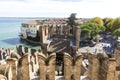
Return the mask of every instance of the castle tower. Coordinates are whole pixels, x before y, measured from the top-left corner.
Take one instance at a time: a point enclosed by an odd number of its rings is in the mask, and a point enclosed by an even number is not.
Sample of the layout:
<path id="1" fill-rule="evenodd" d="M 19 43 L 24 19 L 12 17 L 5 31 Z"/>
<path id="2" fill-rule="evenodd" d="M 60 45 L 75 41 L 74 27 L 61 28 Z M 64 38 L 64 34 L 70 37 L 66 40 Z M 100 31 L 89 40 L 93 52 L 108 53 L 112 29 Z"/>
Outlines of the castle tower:
<path id="1" fill-rule="evenodd" d="M 75 28 L 75 44 L 77 47 L 78 48 L 79 48 L 80 40 L 80 31 L 81 33 L 80 28 L 81 27 L 77 26 Z"/>
<path id="2" fill-rule="evenodd" d="M 46 39 L 47 41 L 48 35 L 48 26 L 44 25 L 39 27 L 40 35 L 40 41 L 41 43 L 45 43 Z"/>

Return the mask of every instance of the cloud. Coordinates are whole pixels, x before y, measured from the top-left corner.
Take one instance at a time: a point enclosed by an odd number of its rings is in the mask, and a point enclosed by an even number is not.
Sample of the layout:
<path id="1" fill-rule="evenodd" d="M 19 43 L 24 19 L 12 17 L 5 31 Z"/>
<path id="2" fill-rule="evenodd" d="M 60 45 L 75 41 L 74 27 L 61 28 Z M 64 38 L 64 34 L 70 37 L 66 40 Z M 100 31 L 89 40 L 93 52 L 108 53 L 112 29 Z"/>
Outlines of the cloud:
<path id="1" fill-rule="evenodd" d="M 54 0 L 52 1 L 56 1 L 67 2 L 78 2 L 83 0 Z"/>
<path id="2" fill-rule="evenodd" d="M 103 0 L 105 1 L 101 0 L 98 0 L 97 2 L 94 0 L 83 0 L 79 1 L 77 0 L 73 2 L 71 1 L 73 0 L 65 1 L 67 2 L 60 0 L 8 0 L 10 1 L 5 0 L 4 2 L 0 0 L 0 15 L 1 17 L 10 16 L 25 17 L 23 16 L 30 17 L 28 16 L 33 17 L 67 17 L 72 13 L 77 13 L 77 17 L 93 17 L 97 16 L 104 17 L 118 17 L 120 13 L 119 9 L 120 5 L 119 6 L 120 1 L 119 0 L 113 1 L 115 0 Z"/>
<path id="3" fill-rule="evenodd" d="M 26 1 L 24 0 L 0 0 L 1 1 L 3 2 L 8 1 L 8 2 L 13 1 Z"/>

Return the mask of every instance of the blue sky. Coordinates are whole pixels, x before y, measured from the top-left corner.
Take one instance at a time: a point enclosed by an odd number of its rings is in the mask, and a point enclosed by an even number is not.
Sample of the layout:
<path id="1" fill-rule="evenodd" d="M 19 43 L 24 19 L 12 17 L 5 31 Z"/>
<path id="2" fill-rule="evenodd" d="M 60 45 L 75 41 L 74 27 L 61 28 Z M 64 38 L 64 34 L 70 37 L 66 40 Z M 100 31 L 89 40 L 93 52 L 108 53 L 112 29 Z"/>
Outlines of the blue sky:
<path id="1" fill-rule="evenodd" d="M 77 13 L 77 17 L 86 18 L 90 18 L 98 16 L 103 18 L 106 17 L 113 17 L 111 18 L 119 17 L 120 15 L 120 9 L 119 11 L 120 5 L 119 6 L 120 0 L 0 0 L 0 17 L 67 17 L 72 13 Z"/>

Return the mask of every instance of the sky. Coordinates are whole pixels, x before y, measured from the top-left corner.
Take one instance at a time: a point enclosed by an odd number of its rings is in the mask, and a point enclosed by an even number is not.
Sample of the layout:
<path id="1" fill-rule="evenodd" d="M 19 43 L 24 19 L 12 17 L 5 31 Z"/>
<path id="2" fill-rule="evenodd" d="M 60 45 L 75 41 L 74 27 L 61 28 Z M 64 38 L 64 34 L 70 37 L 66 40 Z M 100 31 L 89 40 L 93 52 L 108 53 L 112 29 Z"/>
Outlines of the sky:
<path id="1" fill-rule="evenodd" d="M 0 0 L 0 17 L 59 17 L 64 18 L 69 17 L 71 13 L 77 13 L 77 18 L 89 18 L 98 17 L 96 16 L 103 18 L 108 17 L 115 18 L 120 16 L 120 9 L 119 9 L 120 7 L 119 2 L 120 4 L 120 0 Z"/>

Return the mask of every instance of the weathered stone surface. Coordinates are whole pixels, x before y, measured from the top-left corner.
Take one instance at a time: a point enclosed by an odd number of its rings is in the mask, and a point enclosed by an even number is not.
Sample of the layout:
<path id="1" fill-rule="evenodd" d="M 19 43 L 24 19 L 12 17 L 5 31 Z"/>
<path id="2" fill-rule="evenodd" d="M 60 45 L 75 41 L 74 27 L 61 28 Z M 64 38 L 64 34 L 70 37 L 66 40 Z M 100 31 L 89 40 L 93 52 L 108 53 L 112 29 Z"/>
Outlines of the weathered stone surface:
<path id="1" fill-rule="evenodd" d="M 82 55 L 80 53 L 75 56 L 74 58 L 69 55 L 70 54 L 65 53 L 64 56 L 64 79 L 67 80 L 71 80 L 71 79 L 75 80 L 79 80 L 80 78 L 81 73 L 81 69 L 82 65 L 81 67 L 82 63 Z"/>
<path id="2" fill-rule="evenodd" d="M 106 53 L 99 53 L 97 56 L 99 60 L 99 78 L 98 76 L 99 80 L 106 80 L 107 78 L 108 67 L 109 63 L 108 65 L 109 59 Z"/>
<path id="3" fill-rule="evenodd" d="M 53 53 L 47 57 L 43 54 L 41 52 L 38 56 L 39 65 L 40 79 L 41 80 L 48 80 L 46 79 L 51 80 L 55 80 L 55 67 L 56 59 L 56 55 L 57 54 Z"/>
<path id="4" fill-rule="evenodd" d="M 7 64 L 3 65 L 0 65 L 0 74 L 1 74 L 7 77 L 8 80 L 12 80 L 13 75 L 12 72 L 11 66 Z"/>
<path id="5" fill-rule="evenodd" d="M 78 47 L 76 48 L 79 48 L 80 40 L 80 27 L 78 26 L 76 27 L 75 28 L 75 34 L 76 44 L 74 44 Z"/>
<path id="6" fill-rule="evenodd" d="M 89 61 L 89 65 L 88 69 L 89 71 L 88 72 L 88 76 L 90 80 L 100 80 L 98 79 L 99 75 L 99 70 L 100 64 L 99 66 L 99 61 L 96 55 L 89 54 L 88 61 Z"/>
<path id="7" fill-rule="evenodd" d="M 0 80 L 8 80 L 6 76 L 5 78 L 5 76 L 0 74 Z"/>
<path id="8" fill-rule="evenodd" d="M 117 80 L 115 78 L 116 66 L 116 62 L 115 58 L 110 58 L 108 64 L 107 79 L 105 80 Z"/>
<path id="9" fill-rule="evenodd" d="M 71 80 L 72 70 L 71 71 L 72 68 L 72 63 L 73 65 L 72 60 L 72 58 L 69 54 L 65 53 L 64 56 L 64 80 Z"/>
<path id="10" fill-rule="evenodd" d="M 116 63 L 117 65 L 115 66 L 120 66 L 120 46 L 116 48 L 115 51 L 115 55 Z"/>
<path id="11" fill-rule="evenodd" d="M 109 59 L 108 56 L 104 53 L 100 53 L 96 55 L 92 54 L 89 54 L 88 58 L 89 64 L 88 72 L 89 74 L 88 75 L 90 79 L 91 80 L 106 80 L 107 78 L 108 64 Z"/>
<path id="12" fill-rule="evenodd" d="M 115 53 L 116 65 L 116 70 L 115 77 L 116 79 L 114 80 L 120 80 L 120 46 L 119 46 L 115 49 Z"/>
<path id="13" fill-rule="evenodd" d="M 12 75 L 14 75 L 12 78 L 12 80 L 17 80 L 17 63 L 18 63 L 17 59 L 13 58 L 10 58 L 6 60 L 7 64 L 9 64 L 11 66 L 12 70 Z"/>
<path id="14" fill-rule="evenodd" d="M 30 60 L 29 52 L 28 54 L 26 53 L 19 61 L 18 73 L 17 80 L 30 80 L 30 76 L 29 73 L 30 75 L 29 68 L 30 63 L 31 65 Z"/>

